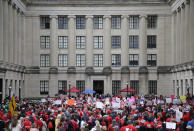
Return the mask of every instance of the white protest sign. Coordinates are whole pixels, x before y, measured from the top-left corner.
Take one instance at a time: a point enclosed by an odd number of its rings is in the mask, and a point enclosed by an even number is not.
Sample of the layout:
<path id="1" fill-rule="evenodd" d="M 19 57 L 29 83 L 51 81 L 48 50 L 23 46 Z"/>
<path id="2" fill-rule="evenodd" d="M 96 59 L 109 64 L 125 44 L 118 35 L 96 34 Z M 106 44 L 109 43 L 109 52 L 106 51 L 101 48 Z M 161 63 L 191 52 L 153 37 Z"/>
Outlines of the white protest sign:
<path id="1" fill-rule="evenodd" d="M 58 105 L 60 105 L 62 103 L 61 100 L 57 100 L 53 102 L 53 104 Z"/>
<path id="2" fill-rule="evenodd" d="M 119 102 L 120 102 L 120 98 L 116 97 L 116 101 Z"/>
<path id="3" fill-rule="evenodd" d="M 169 129 L 176 129 L 176 123 L 170 122 L 166 122 L 166 128 Z"/>
<path id="4" fill-rule="evenodd" d="M 146 105 L 148 106 L 152 105 L 152 101 L 147 101 Z"/>
<path id="5" fill-rule="evenodd" d="M 43 103 L 46 102 L 46 99 L 41 99 L 42 104 Z"/>
<path id="6" fill-rule="evenodd" d="M 172 103 L 172 98 L 166 98 L 166 103 Z"/>
<path id="7" fill-rule="evenodd" d="M 120 101 L 119 103 L 115 102 L 112 102 L 112 108 L 116 109 L 120 108 Z"/>
<path id="8" fill-rule="evenodd" d="M 106 98 L 105 103 L 107 105 L 111 104 L 110 103 L 109 98 Z"/>
<path id="9" fill-rule="evenodd" d="M 98 108 L 103 109 L 104 105 L 102 102 L 98 102 L 97 100 L 96 104 L 96 108 Z"/>

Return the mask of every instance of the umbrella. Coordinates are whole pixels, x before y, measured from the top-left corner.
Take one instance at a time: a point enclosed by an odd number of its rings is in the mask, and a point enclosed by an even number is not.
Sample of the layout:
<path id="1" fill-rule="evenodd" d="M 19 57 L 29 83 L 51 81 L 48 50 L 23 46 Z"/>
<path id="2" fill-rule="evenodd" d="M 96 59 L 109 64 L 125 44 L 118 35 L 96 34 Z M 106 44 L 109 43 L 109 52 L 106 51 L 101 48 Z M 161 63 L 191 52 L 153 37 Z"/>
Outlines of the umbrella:
<path id="1" fill-rule="evenodd" d="M 96 91 L 90 90 L 86 90 L 81 93 L 87 94 L 90 93 L 96 93 Z"/>
<path id="2" fill-rule="evenodd" d="M 69 90 L 66 90 L 66 92 L 73 92 L 75 93 L 82 92 L 75 87 L 73 87 Z"/>
<path id="3" fill-rule="evenodd" d="M 132 92 L 136 92 L 136 90 L 129 88 L 128 87 L 128 91 L 127 90 L 127 88 L 123 88 L 125 89 L 120 90 L 120 92 Z"/>

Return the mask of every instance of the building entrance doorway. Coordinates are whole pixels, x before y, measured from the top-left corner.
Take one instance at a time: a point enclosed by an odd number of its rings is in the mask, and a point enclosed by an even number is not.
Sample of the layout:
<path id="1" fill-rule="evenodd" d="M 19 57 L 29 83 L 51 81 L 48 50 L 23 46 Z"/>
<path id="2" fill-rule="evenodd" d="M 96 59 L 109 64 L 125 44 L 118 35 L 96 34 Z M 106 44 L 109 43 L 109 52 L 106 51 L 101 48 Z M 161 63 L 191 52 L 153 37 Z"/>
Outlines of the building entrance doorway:
<path id="1" fill-rule="evenodd" d="M 93 83 L 93 90 L 96 91 L 96 94 L 104 94 L 104 81 L 102 80 L 94 80 Z"/>

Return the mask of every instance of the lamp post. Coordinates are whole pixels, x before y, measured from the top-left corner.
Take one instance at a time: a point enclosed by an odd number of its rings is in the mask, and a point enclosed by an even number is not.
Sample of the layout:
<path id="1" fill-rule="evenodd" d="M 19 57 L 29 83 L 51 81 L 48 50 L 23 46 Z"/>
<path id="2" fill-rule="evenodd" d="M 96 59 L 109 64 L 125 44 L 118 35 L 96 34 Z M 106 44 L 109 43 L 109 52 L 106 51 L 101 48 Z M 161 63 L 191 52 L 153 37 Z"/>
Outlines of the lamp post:
<path id="1" fill-rule="evenodd" d="M 19 88 L 19 101 L 21 98 L 21 85 Z"/>
<path id="2" fill-rule="evenodd" d="M 179 96 L 179 88 L 180 88 L 177 84 L 176 89 L 177 87 L 177 96 Z"/>
<path id="3" fill-rule="evenodd" d="M 128 82 L 126 83 L 127 87 L 127 98 L 128 96 Z"/>
<path id="4" fill-rule="evenodd" d="M 190 87 L 188 83 L 186 84 L 187 92 L 188 97 L 189 95 L 189 89 Z"/>
<path id="5" fill-rule="evenodd" d="M 70 97 L 70 93 L 71 81 L 69 81 L 69 99 Z"/>
<path id="6" fill-rule="evenodd" d="M 11 98 L 11 88 L 12 88 L 10 84 L 9 89 L 9 98 Z"/>

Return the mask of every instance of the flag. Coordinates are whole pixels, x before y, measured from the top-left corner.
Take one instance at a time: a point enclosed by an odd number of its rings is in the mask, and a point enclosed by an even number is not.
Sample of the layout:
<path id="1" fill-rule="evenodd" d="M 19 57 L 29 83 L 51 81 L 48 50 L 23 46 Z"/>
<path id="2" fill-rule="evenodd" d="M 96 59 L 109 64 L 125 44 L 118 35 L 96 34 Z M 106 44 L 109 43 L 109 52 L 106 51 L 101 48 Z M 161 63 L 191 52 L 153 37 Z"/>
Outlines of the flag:
<path id="1" fill-rule="evenodd" d="M 13 95 L 9 104 L 9 108 L 12 116 L 13 116 L 16 109 L 16 104 L 14 96 Z"/>

